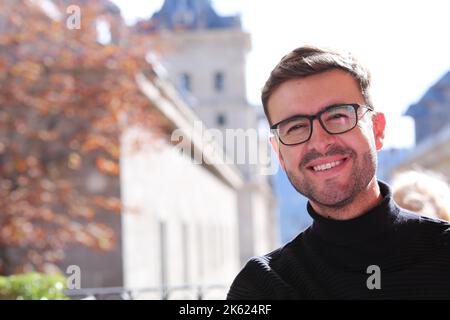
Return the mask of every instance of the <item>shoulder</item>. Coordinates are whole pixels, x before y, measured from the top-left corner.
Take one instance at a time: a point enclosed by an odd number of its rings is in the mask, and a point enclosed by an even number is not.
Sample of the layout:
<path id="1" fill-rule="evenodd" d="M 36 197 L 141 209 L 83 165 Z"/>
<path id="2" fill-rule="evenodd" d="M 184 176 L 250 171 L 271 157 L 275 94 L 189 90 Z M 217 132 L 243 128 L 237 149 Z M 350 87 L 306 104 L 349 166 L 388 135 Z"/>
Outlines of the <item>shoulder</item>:
<path id="1" fill-rule="evenodd" d="M 243 270 L 247 270 L 249 272 L 272 273 L 278 272 L 280 266 L 288 259 L 292 258 L 295 254 L 295 252 L 301 250 L 299 247 L 300 243 L 302 243 L 305 233 L 309 229 L 306 229 L 289 242 L 273 251 L 261 256 L 254 257 L 248 261 Z"/>
<path id="2" fill-rule="evenodd" d="M 423 237 L 424 239 L 428 239 L 429 241 L 440 242 L 446 245 L 450 242 L 450 222 L 438 219 L 435 219 L 419 215 L 419 214 L 408 211 L 409 210 L 400 209 L 395 224 L 400 227 L 406 227 L 410 235 Z"/>
<path id="3" fill-rule="evenodd" d="M 420 226 L 426 228 L 430 228 L 446 230 L 450 227 L 450 222 L 443 220 L 431 218 L 426 216 L 420 215 L 420 213 L 415 213 L 405 209 L 398 207 L 397 224 L 409 224 L 415 226 Z"/>
<path id="4" fill-rule="evenodd" d="M 238 299 L 242 300 L 253 299 L 287 299 L 295 297 L 297 293 L 282 279 L 284 278 L 280 267 L 283 263 L 286 257 L 290 255 L 291 248 L 297 239 L 294 239 L 293 241 L 265 255 L 251 258 L 245 265 L 236 277 L 233 282 L 228 293 L 227 298 L 233 300 Z"/>

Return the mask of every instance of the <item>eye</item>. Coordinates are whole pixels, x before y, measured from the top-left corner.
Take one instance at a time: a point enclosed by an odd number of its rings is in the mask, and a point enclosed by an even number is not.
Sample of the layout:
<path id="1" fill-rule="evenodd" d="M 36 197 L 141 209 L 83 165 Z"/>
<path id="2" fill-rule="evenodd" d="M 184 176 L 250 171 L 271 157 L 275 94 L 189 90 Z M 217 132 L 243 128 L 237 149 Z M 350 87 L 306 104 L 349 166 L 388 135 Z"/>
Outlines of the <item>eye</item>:
<path id="1" fill-rule="evenodd" d="M 348 110 L 344 108 L 340 108 L 337 110 L 333 110 L 325 114 L 325 121 L 335 122 L 336 121 L 347 121 L 352 117 L 352 113 Z"/>
<path id="2" fill-rule="evenodd" d="M 297 124 L 292 126 L 287 130 L 288 135 L 289 134 L 294 132 L 296 131 L 303 130 L 308 126 L 301 124 Z"/>
<path id="3" fill-rule="evenodd" d="M 331 119 L 347 118 L 348 118 L 348 114 L 341 113 L 337 113 L 332 115 L 328 118 Z"/>

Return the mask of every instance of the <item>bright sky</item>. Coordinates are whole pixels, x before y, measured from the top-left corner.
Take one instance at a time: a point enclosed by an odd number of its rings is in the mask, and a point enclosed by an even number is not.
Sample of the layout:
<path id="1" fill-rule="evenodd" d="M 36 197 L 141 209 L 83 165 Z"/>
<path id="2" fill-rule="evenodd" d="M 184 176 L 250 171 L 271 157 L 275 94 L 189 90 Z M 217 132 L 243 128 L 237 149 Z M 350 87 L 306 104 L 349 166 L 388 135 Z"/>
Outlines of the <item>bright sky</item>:
<path id="1" fill-rule="evenodd" d="M 407 117 L 401 117 L 402 113 L 413 103 L 417 102 L 427 89 L 443 76 L 450 68 L 450 42 L 448 38 L 450 27 L 448 20 L 450 2 L 441 0 L 398 0 L 394 1 L 324 0 L 306 1 L 296 0 L 213 0 L 213 4 L 218 13 L 225 15 L 241 13 L 244 30 L 251 34 L 252 48 L 247 61 L 247 88 L 249 103 L 260 105 L 260 91 L 270 72 L 283 55 L 297 47 L 306 44 L 319 45 L 351 51 L 372 71 L 372 94 L 375 106 L 379 110 L 385 113 L 387 118 L 386 147 L 408 147 L 414 143 L 413 121 Z M 114 0 L 120 7 L 125 18 L 129 22 L 148 17 L 162 6 L 163 0 Z"/>

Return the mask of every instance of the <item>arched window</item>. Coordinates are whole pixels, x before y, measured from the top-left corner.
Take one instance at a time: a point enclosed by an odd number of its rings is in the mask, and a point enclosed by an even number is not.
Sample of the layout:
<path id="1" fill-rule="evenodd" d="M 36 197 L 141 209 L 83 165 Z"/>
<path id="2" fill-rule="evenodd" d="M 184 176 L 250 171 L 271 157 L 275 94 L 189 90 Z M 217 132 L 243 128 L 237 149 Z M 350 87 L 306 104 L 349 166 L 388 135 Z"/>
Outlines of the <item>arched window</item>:
<path id="1" fill-rule="evenodd" d="M 217 92 L 221 92 L 224 91 L 224 73 L 222 72 L 216 72 L 214 78 L 214 87 Z"/>
<path id="2" fill-rule="evenodd" d="M 217 121 L 217 125 L 222 126 L 224 126 L 226 123 L 226 119 L 225 115 L 221 114 L 220 114 L 217 116 L 216 123 Z"/>
<path id="3" fill-rule="evenodd" d="M 189 74 L 188 73 L 184 73 L 182 74 L 181 74 L 179 82 L 180 90 L 184 92 L 191 92 L 191 78 Z"/>

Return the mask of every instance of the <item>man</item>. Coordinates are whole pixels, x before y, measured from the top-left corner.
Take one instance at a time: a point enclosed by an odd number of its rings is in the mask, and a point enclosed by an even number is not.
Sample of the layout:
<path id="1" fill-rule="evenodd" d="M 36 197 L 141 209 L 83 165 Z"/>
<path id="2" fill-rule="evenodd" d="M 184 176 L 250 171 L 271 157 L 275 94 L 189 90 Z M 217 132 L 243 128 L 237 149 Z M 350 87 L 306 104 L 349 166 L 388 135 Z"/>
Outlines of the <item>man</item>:
<path id="1" fill-rule="evenodd" d="M 274 133 L 271 142 L 282 166 L 294 188 L 309 199 L 307 209 L 313 220 L 313 224 L 286 245 L 264 256 L 251 259 L 235 279 L 228 294 L 228 299 L 395 299 L 450 298 L 450 225 L 440 221 L 418 216 L 401 209 L 394 203 L 389 185 L 376 180 L 377 151 L 382 149 L 385 129 L 385 116 L 374 109 L 369 95 L 370 74 L 350 55 L 312 47 L 301 47 L 284 57 L 272 72 L 263 90 L 262 100 L 266 116 Z"/>

